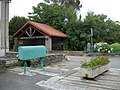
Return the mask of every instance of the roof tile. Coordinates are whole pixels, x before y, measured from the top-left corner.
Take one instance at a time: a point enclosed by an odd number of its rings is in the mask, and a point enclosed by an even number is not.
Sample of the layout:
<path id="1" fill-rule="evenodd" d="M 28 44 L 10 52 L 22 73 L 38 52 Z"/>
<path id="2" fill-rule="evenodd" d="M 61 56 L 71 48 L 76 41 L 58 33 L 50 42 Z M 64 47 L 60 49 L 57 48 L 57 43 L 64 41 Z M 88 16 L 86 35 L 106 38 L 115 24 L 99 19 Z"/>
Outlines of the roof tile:
<path id="1" fill-rule="evenodd" d="M 23 28 L 29 24 L 33 26 L 44 33 L 50 36 L 64 37 L 67 37 L 67 35 L 63 33 L 58 30 L 57 30 L 50 26 L 45 24 L 35 22 L 31 21 L 28 21 L 27 23 L 23 25 L 23 27 L 18 30 L 13 36 L 14 36 L 18 35 Z"/>
<path id="2" fill-rule="evenodd" d="M 44 24 L 31 21 L 28 22 L 39 30 L 49 35 L 50 36 L 54 36 L 67 37 L 67 35 L 59 31 L 48 25 Z"/>

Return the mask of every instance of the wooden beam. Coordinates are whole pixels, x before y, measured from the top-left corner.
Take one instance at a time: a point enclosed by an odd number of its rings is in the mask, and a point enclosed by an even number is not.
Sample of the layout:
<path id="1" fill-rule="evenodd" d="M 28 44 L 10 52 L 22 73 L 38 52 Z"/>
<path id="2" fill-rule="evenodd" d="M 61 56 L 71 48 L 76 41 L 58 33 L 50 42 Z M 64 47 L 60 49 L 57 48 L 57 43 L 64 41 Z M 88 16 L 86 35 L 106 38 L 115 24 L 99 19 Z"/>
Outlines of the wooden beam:
<path id="1" fill-rule="evenodd" d="M 32 29 L 30 25 L 30 31 L 29 29 L 30 33 L 30 38 L 32 35 Z"/>
<path id="2" fill-rule="evenodd" d="M 31 35 L 32 37 L 36 31 L 35 29 Z"/>
<path id="3" fill-rule="evenodd" d="M 29 37 L 30 37 L 30 34 L 26 31 L 25 31 Z"/>
<path id="4" fill-rule="evenodd" d="M 21 32 L 24 32 L 24 30 L 21 30 Z"/>
<path id="5" fill-rule="evenodd" d="M 19 39 L 36 39 L 45 38 L 45 36 L 37 36 L 33 37 L 22 37 Z"/>
<path id="6" fill-rule="evenodd" d="M 18 37 L 19 37 L 24 33 L 26 33 L 24 32 L 28 30 L 30 26 L 22 32 Z"/>
<path id="7" fill-rule="evenodd" d="M 32 28 L 39 32 L 43 35 L 45 36 L 45 34 L 39 30 L 34 27 Z"/>

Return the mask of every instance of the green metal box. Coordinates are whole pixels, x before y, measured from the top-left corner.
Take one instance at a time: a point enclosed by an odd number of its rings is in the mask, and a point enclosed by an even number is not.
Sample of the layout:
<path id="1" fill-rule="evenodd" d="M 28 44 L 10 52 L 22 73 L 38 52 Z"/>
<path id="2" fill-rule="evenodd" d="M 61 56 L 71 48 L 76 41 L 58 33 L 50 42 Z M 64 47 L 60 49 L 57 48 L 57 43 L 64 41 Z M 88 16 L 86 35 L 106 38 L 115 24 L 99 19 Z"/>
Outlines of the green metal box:
<path id="1" fill-rule="evenodd" d="M 18 49 L 18 59 L 23 60 L 27 60 L 37 58 L 45 57 L 47 53 L 48 50 L 47 49 L 45 46 L 20 46 Z"/>

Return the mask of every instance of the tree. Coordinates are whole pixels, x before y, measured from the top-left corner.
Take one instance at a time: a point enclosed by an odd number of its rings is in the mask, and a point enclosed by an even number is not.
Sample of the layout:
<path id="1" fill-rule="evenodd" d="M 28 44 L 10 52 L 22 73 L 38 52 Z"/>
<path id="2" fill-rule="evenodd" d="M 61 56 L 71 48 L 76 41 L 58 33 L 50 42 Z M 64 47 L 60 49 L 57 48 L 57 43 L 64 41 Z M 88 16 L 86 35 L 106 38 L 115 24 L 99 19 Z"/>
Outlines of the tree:
<path id="1" fill-rule="evenodd" d="M 86 46 L 89 41 L 90 43 L 90 37 L 91 33 L 90 30 L 92 27 L 94 34 L 93 39 L 93 43 L 101 42 L 102 41 L 110 43 L 115 42 L 117 41 L 120 36 L 118 33 L 120 32 L 119 29 L 119 25 L 112 21 L 113 20 L 108 19 L 106 15 L 102 14 L 94 14 L 94 12 L 88 12 L 88 13 L 85 19 L 82 22 L 80 18 L 78 20 L 76 15 L 76 11 L 71 4 L 67 8 L 66 6 L 63 2 L 62 4 L 61 6 L 58 1 L 63 1 L 61 0 L 48 0 L 50 3 L 50 1 L 54 1 L 54 3 L 52 4 L 39 3 L 37 6 L 38 7 L 33 7 L 33 11 L 32 13 L 28 13 L 30 14 L 29 18 L 34 21 L 42 23 L 47 24 L 65 33 L 69 36 L 67 40 L 64 43 L 65 49 L 68 50 L 83 50 L 85 46 Z M 110 35 L 111 33 L 113 34 L 112 36 Z M 64 2 L 67 1 L 67 0 L 64 1 Z"/>
<path id="2" fill-rule="evenodd" d="M 82 28 L 82 23 L 80 19 L 78 22 L 76 15 L 76 11 L 71 7 L 73 6 L 69 6 L 69 8 L 68 8 L 64 5 L 52 4 L 48 5 L 44 3 L 40 3 L 36 6 L 38 7 L 33 7 L 33 11 L 32 13 L 28 13 L 30 14 L 29 18 L 34 21 L 42 23 L 47 24 L 65 33 L 69 36 L 67 40 L 65 41 L 64 46 L 65 44 L 65 49 L 70 50 L 82 50 L 84 46 L 86 44 L 85 37 L 86 39 L 86 34 L 82 34 L 84 33 L 81 28 Z M 83 33 L 81 33 L 82 31 Z"/>
<path id="3" fill-rule="evenodd" d="M 90 41 L 90 29 L 92 28 L 94 33 L 93 40 L 94 43 L 103 42 L 101 41 L 109 43 L 110 44 L 115 42 L 119 42 L 118 38 L 120 34 L 119 35 L 120 29 L 119 30 L 120 26 L 120 25 L 113 21 L 109 18 L 107 18 L 107 16 L 103 14 L 97 14 L 99 15 L 95 14 L 93 13 L 95 12 L 88 12 L 88 13 L 85 19 L 84 20 L 84 25 L 83 23 L 84 28 L 88 29 L 87 30 L 87 34 L 89 35 L 89 43 Z"/>
<path id="4" fill-rule="evenodd" d="M 60 5 L 66 5 L 64 6 L 69 7 L 70 5 L 76 10 L 81 10 L 79 9 L 83 6 L 80 4 L 80 0 L 44 0 L 45 2 L 50 3 L 52 2 L 53 3 Z"/>
<path id="5" fill-rule="evenodd" d="M 95 12 L 88 12 L 88 14 L 84 20 L 84 26 L 87 30 L 87 34 L 89 34 L 89 39 L 90 37 L 90 33 L 91 35 L 90 29 L 92 28 L 94 33 L 93 37 L 93 41 L 96 42 L 104 41 L 103 38 L 102 39 L 104 33 L 103 32 L 105 29 L 106 31 L 106 26 L 105 21 L 107 18 L 107 16 L 102 14 L 101 15 L 99 14 L 97 15 L 93 13 Z M 90 38 L 89 41 L 90 43 Z"/>
<path id="6" fill-rule="evenodd" d="M 24 25 L 27 21 L 27 19 L 25 17 L 15 16 L 10 20 L 9 25 L 9 35 L 11 35 L 11 36 Z"/>
<path id="7" fill-rule="evenodd" d="M 67 31 L 67 35 L 69 35 L 69 39 L 68 37 L 67 42 L 64 42 L 68 44 L 66 45 L 68 50 L 73 50 L 77 51 L 80 50 L 84 50 L 84 48 L 86 45 L 88 38 L 88 36 L 86 32 L 86 29 L 83 28 L 83 22 L 80 20 L 77 21 L 72 23 L 71 22 L 70 26 L 67 27 L 69 27 Z"/>
<path id="8" fill-rule="evenodd" d="M 66 32 L 67 28 L 66 30 L 66 25 L 69 23 L 76 21 L 77 17 L 76 18 L 76 13 L 73 9 L 72 7 L 66 8 L 64 5 L 62 6 L 56 4 L 52 4 L 48 5 L 44 3 L 40 3 L 36 6 L 38 7 L 33 7 L 33 12 L 28 14 L 30 15 L 29 17 L 31 20 L 42 23 L 47 24 L 63 32 Z"/>
<path id="9" fill-rule="evenodd" d="M 13 34 L 23 26 L 27 21 L 27 19 L 25 17 L 15 16 L 10 20 L 9 25 L 9 40 L 10 46 L 9 44 L 10 47 L 8 48 L 13 49 L 14 40 L 13 39 Z"/>
<path id="10" fill-rule="evenodd" d="M 119 41 L 120 35 L 120 24 L 111 20 L 109 17 L 107 21 L 106 19 L 106 23 L 108 30 L 106 34 L 106 41 L 109 41 L 107 42 L 111 44 L 114 43 L 120 43 L 120 39 Z"/>

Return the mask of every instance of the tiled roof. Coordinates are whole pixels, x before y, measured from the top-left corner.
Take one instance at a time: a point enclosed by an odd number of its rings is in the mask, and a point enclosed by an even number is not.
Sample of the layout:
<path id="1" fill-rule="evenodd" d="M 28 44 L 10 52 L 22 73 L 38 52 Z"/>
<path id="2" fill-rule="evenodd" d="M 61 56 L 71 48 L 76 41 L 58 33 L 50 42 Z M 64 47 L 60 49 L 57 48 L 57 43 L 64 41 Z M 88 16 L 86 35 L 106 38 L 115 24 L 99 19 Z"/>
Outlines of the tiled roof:
<path id="1" fill-rule="evenodd" d="M 21 30 L 29 24 L 33 26 L 44 33 L 50 36 L 64 37 L 67 37 L 67 35 L 63 33 L 58 30 L 57 30 L 50 26 L 45 24 L 35 22 L 31 21 L 28 21 L 23 27 L 12 36 L 17 36 L 15 35 L 19 33 L 19 31 Z"/>

